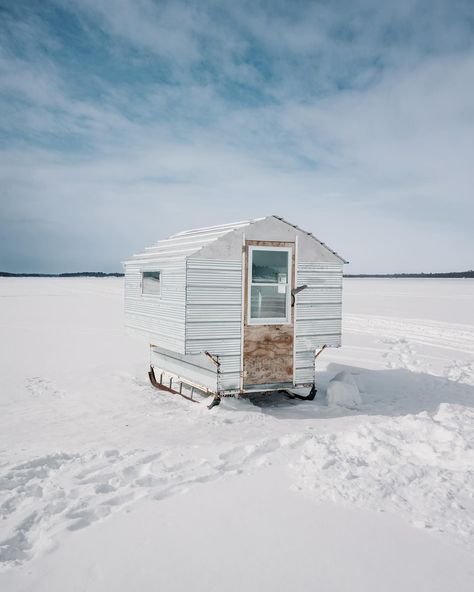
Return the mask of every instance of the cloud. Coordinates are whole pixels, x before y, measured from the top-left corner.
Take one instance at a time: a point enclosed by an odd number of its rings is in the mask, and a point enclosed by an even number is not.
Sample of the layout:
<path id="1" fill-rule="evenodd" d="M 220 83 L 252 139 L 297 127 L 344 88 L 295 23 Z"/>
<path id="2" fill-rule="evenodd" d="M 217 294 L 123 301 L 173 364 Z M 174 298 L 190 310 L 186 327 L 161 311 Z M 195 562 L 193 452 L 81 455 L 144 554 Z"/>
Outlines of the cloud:
<path id="1" fill-rule="evenodd" d="M 35 271 L 64 271 L 74 269 L 117 269 L 122 258 L 171 232 L 189 227 L 277 213 L 312 231 L 352 261 L 352 271 L 415 271 L 472 267 L 473 239 L 469 223 L 473 213 L 471 158 L 474 137 L 472 16 L 469 3 L 431 2 L 429 12 L 422 2 L 403 2 L 384 7 L 380 3 L 250 2 L 98 2 L 58 0 L 39 13 L 33 4 L 8 14 L 9 31 L 0 53 L 1 149 L 0 232 L 9 242 L 0 254 L 0 269 Z"/>

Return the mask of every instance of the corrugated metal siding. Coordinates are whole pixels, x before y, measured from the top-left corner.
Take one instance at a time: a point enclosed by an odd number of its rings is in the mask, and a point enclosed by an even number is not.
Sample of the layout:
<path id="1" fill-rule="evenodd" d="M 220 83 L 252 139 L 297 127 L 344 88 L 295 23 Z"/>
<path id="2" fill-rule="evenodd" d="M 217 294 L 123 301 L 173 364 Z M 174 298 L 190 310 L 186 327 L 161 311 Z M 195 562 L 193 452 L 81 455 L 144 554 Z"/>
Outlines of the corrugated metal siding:
<path id="1" fill-rule="evenodd" d="M 296 332 L 297 337 L 310 337 L 324 335 L 331 335 L 335 334 L 340 336 L 341 332 L 341 318 L 333 318 L 329 319 L 323 320 L 317 319 L 297 321 Z"/>
<path id="2" fill-rule="evenodd" d="M 205 286 L 193 284 L 192 290 L 188 290 L 187 299 L 188 304 L 196 305 L 207 304 L 212 299 L 214 299 L 215 293 L 215 288 L 213 285 Z M 241 293 L 237 290 L 222 290 L 220 293 L 220 304 L 241 306 Z"/>
<path id="3" fill-rule="evenodd" d="M 304 290 L 297 295 L 299 305 L 308 304 L 312 304 L 316 305 L 325 304 L 340 304 L 341 300 L 341 291 L 340 287 L 326 288 L 328 287 L 310 287 Z"/>
<path id="4" fill-rule="evenodd" d="M 242 265 L 240 260 L 214 260 L 189 258 L 187 262 L 186 323 L 186 354 L 195 354 L 206 351 L 218 356 L 221 364 L 219 375 L 219 389 L 239 389 L 240 383 L 241 293 Z"/>
<path id="5" fill-rule="evenodd" d="M 232 322 L 224 318 L 212 318 L 212 305 L 199 305 L 208 310 L 203 310 L 203 317 L 199 319 L 199 315 L 196 310 L 186 320 L 186 347 L 188 348 L 190 342 L 206 340 L 212 341 L 222 339 L 223 341 L 236 339 L 240 339 L 240 322 Z M 218 352 L 210 352 L 212 353 L 218 355 Z M 191 307 L 188 304 L 188 312 Z"/>
<path id="6" fill-rule="evenodd" d="M 329 263 L 297 263 L 297 285 L 300 286 L 305 284 L 309 287 L 296 296 L 296 339 L 295 372 L 296 383 L 310 382 L 314 381 L 314 351 L 324 345 L 335 347 L 341 346 L 342 294 L 342 265 Z"/>
<path id="7" fill-rule="evenodd" d="M 313 366 L 314 356 L 314 352 L 311 350 L 306 350 L 304 351 L 300 351 L 295 354 L 295 362 L 296 368 L 304 368 Z"/>
<path id="8" fill-rule="evenodd" d="M 210 339 L 203 334 L 200 339 L 186 339 L 186 353 L 193 354 L 208 351 L 211 353 L 218 352 L 216 355 L 233 355 L 239 348 L 239 356 L 240 354 L 240 335 L 237 339 L 231 338 Z M 201 330 L 204 331 L 204 326 Z"/>
<path id="9" fill-rule="evenodd" d="M 239 276 L 237 277 L 233 269 L 225 268 L 225 262 L 219 262 L 223 266 L 219 268 L 214 268 L 210 266 L 201 270 L 192 266 L 201 259 L 188 259 L 188 271 L 187 280 L 188 286 L 199 287 L 209 287 L 226 290 L 230 288 L 237 288 L 240 292 L 241 286 L 241 269 L 239 269 Z M 213 299 L 214 302 L 219 302 L 221 300 Z M 211 263 L 216 263 L 216 260 Z"/>
<path id="10" fill-rule="evenodd" d="M 184 259 L 178 263 L 171 264 L 157 261 L 153 263 L 148 262 L 146 266 L 140 263 L 128 264 L 125 268 L 125 324 L 127 332 L 139 335 L 147 339 L 151 343 L 175 352 L 184 353 L 185 347 L 185 291 L 186 269 Z M 161 297 L 141 295 L 141 271 L 151 269 L 161 271 Z"/>
<path id="11" fill-rule="evenodd" d="M 210 322 L 214 321 L 221 320 L 227 325 L 229 321 L 234 321 L 240 323 L 240 319 L 241 307 L 237 305 L 216 304 L 214 307 L 209 307 L 204 303 L 197 305 L 188 305 L 187 318 L 190 324 L 202 322 L 206 321 Z"/>
<path id="12" fill-rule="evenodd" d="M 341 302 L 333 303 L 319 302 L 303 304 L 300 300 L 298 303 L 298 318 L 301 324 L 306 320 L 326 320 L 340 317 L 341 309 Z M 340 299 L 340 292 L 339 297 Z"/>
<path id="13" fill-rule="evenodd" d="M 306 384 L 310 384 L 315 382 L 315 373 L 314 364 L 308 367 L 302 368 L 296 368 L 296 379 L 295 384 L 298 385 Z"/>

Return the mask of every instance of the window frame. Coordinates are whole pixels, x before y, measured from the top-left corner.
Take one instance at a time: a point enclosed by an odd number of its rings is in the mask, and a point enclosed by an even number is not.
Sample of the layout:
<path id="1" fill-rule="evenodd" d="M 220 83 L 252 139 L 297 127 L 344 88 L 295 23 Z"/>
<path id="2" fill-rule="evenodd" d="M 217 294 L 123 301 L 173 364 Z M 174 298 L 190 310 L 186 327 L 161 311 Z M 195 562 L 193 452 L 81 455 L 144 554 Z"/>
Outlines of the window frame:
<path id="1" fill-rule="evenodd" d="M 162 270 L 158 269 L 140 269 L 141 279 L 140 285 L 141 291 L 141 296 L 145 298 L 161 299 L 162 295 L 162 285 L 163 277 Z M 160 289 L 159 294 L 155 294 L 149 293 L 143 291 L 143 282 L 145 273 L 159 273 L 159 280 L 160 286 L 159 284 Z"/>
<path id="2" fill-rule="evenodd" d="M 292 274 L 292 247 L 281 247 L 258 245 L 248 245 L 247 293 L 247 325 L 292 325 L 291 312 L 291 296 Z M 286 313 L 285 317 L 261 318 L 251 318 L 251 304 L 252 286 L 270 286 L 272 287 L 280 285 L 278 283 L 252 282 L 253 253 L 256 251 L 282 251 L 287 253 L 288 269 L 286 288 Z"/>

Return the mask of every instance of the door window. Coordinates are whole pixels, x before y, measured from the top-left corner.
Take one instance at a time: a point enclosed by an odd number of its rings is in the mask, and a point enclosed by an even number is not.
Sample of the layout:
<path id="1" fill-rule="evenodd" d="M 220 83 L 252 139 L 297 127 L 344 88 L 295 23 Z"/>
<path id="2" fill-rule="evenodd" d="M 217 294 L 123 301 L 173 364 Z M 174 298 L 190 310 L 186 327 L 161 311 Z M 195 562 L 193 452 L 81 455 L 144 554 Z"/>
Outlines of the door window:
<path id="1" fill-rule="evenodd" d="M 248 319 L 248 324 L 281 324 L 290 322 L 290 303 L 291 249 L 278 247 L 258 247 L 250 246 L 249 251 L 249 299 L 248 308 L 249 312 Z"/>

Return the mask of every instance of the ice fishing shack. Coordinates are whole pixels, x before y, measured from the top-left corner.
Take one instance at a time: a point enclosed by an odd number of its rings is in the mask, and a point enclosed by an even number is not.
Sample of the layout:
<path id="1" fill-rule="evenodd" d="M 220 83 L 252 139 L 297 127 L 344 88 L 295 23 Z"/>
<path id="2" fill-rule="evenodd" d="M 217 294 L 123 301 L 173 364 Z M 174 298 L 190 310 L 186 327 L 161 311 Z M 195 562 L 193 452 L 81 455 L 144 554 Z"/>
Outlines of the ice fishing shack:
<path id="1" fill-rule="evenodd" d="M 150 346 L 150 381 L 158 388 L 197 400 L 196 392 L 213 395 L 211 406 L 218 403 L 222 396 L 242 396 L 249 393 L 283 390 L 294 396 L 290 389 L 306 386 L 310 392 L 297 398 L 315 398 L 315 358 L 324 347 L 339 347 L 341 343 L 342 281 L 344 259 L 311 234 L 275 215 L 264 218 L 180 232 L 160 241 L 124 262 L 125 274 L 125 323 L 127 333 L 142 336 Z"/>

